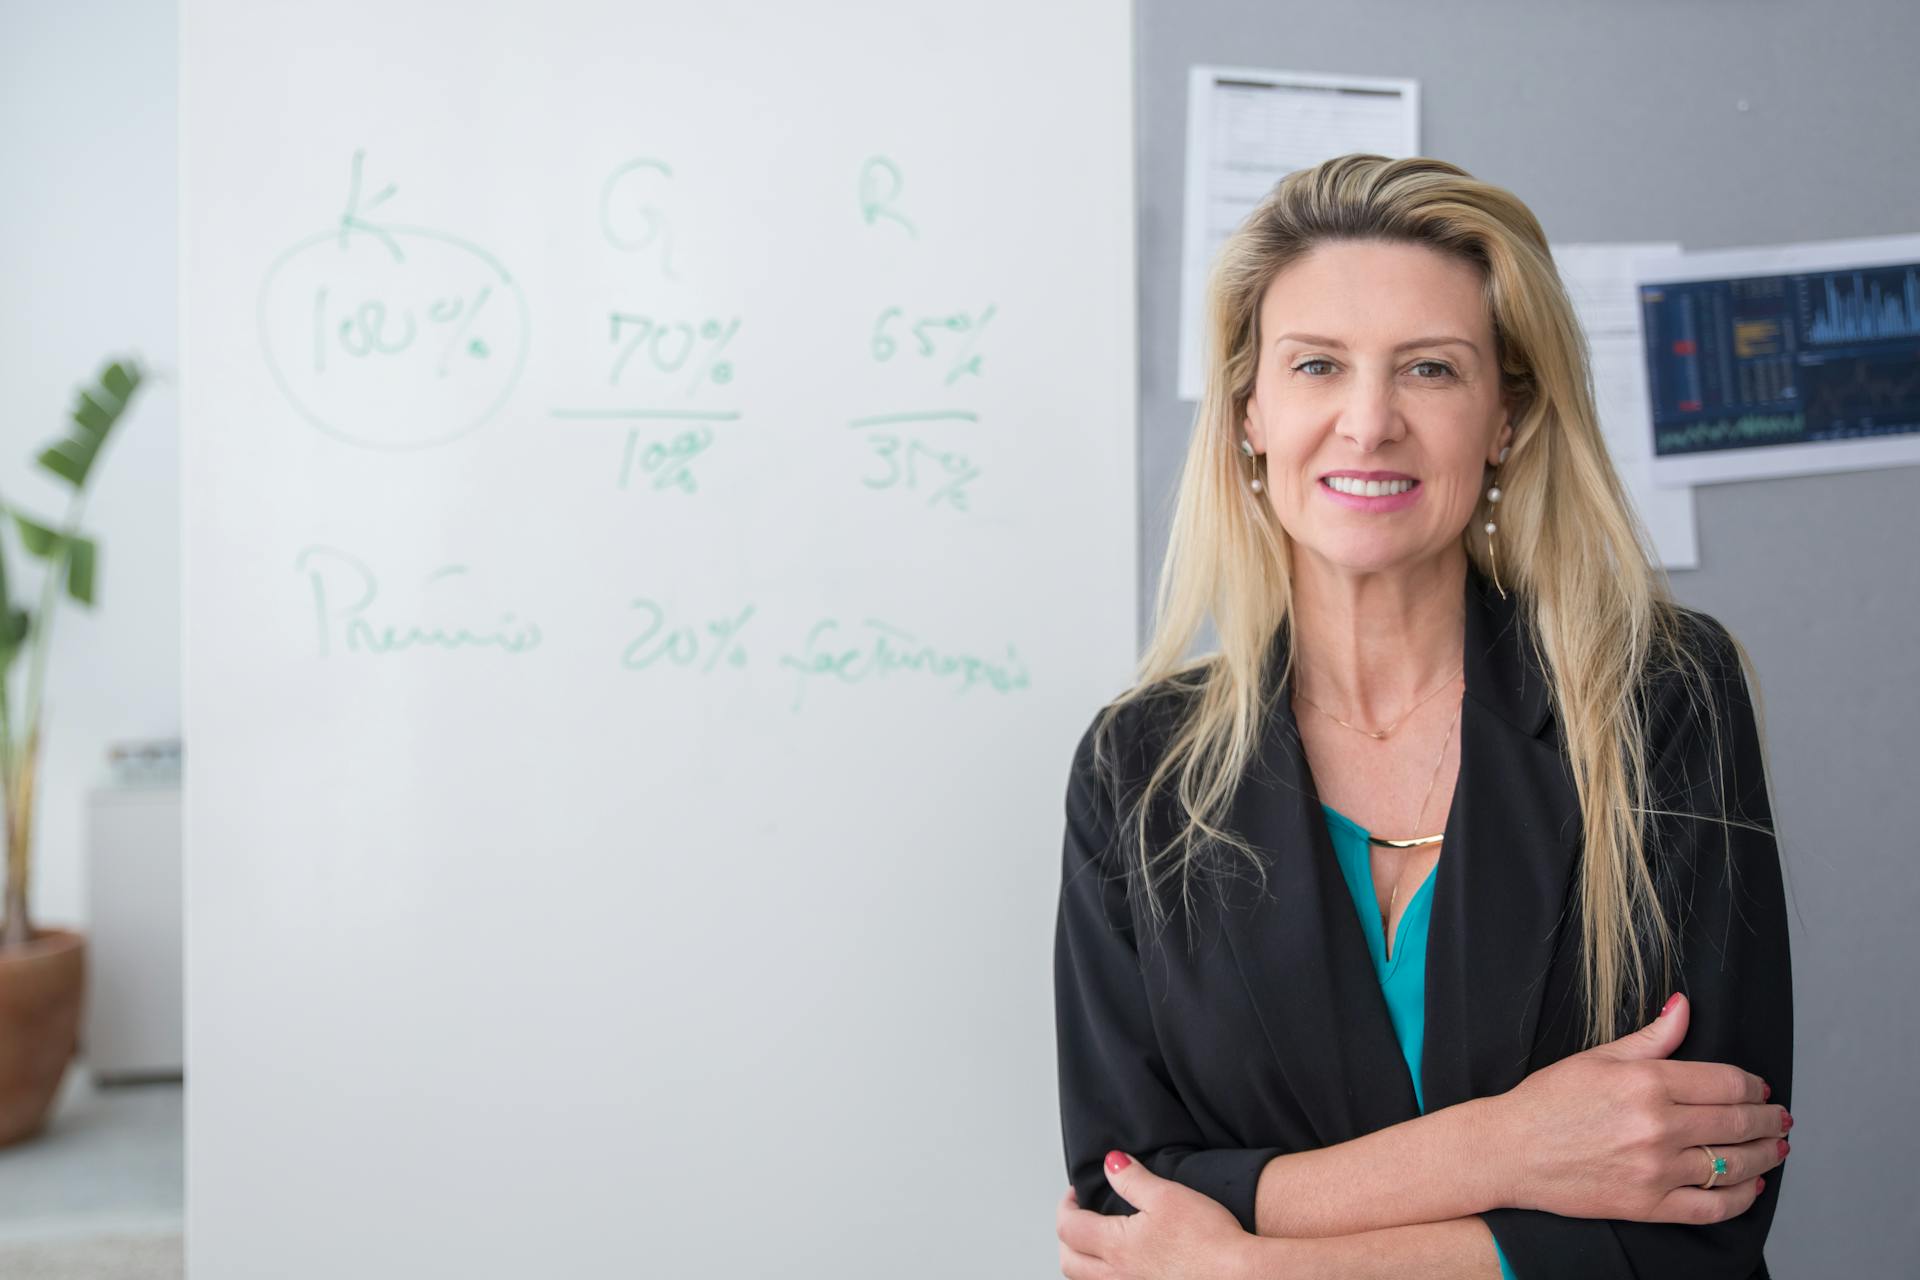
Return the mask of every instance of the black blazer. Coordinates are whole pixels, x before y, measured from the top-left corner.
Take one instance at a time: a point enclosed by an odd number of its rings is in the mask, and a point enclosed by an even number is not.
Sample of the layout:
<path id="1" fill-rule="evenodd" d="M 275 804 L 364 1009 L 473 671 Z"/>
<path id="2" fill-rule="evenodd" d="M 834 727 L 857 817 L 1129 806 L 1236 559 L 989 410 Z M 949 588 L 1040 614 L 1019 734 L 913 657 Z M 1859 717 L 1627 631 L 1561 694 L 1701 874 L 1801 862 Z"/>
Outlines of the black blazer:
<path id="1" fill-rule="evenodd" d="M 1233 863 L 1231 878 L 1196 884 L 1189 911 L 1174 884 L 1161 890 L 1173 918 L 1156 940 L 1126 882 L 1115 817 L 1139 792 L 1184 695 L 1163 690 L 1123 711 L 1111 740 L 1112 764 L 1096 771 L 1091 724 L 1071 762 L 1054 963 L 1060 1102 L 1068 1174 L 1083 1208 L 1127 1213 L 1102 1171 L 1103 1154 L 1116 1147 L 1225 1205 L 1251 1233 L 1257 1177 L 1273 1156 L 1340 1143 L 1421 1114 L 1349 892 L 1342 879 L 1286 691 L 1281 690 L 1229 816 L 1234 828 L 1270 861 L 1264 895 L 1251 867 Z M 1465 660 L 1459 771 L 1433 890 L 1426 977 L 1422 1090 L 1430 1110 L 1507 1091 L 1529 1074 L 1580 1049 L 1579 961 L 1582 932 L 1573 893 L 1582 837 L 1577 799 L 1542 675 L 1521 632 L 1517 607 L 1470 567 L 1466 587 Z M 1690 1031 L 1674 1058 L 1733 1063 L 1769 1082 L 1772 1102 L 1791 1106 L 1792 1010 L 1787 920 L 1777 848 L 1772 835 L 1701 820 L 1664 819 L 1654 855 L 1662 899 L 1681 940 L 1682 988 L 1692 1001 Z M 1481 1214 L 1518 1277 L 1765 1279 L 1762 1249 L 1784 1179 L 1781 1165 L 1747 1213 L 1712 1226 L 1573 1218 L 1507 1206 Z M 1717 739 L 1673 674 L 1649 677 L 1650 779 L 1659 807 L 1772 824 L 1751 700 L 1726 629 L 1708 615 L 1687 610 L 1723 725 Z M 1163 843 L 1172 831 L 1171 806 L 1155 803 L 1148 838 Z M 1279 676 L 1283 634 L 1269 655 L 1268 688 Z M 1650 1022 L 1665 992 L 1638 1019 Z"/>

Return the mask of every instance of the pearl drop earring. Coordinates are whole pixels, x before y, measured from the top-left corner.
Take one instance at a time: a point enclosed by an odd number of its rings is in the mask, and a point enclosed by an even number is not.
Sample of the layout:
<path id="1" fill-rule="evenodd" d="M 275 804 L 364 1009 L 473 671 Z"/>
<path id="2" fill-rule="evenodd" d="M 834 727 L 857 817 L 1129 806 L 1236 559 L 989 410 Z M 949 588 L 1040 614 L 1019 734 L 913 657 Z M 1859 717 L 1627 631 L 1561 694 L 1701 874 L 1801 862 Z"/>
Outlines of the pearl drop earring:
<path id="1" fill-rule="evenodd" d="M 1490 518 L 1484 526 L 1488 539 L 1488 553 L 1496 587 L 1500 592 L 1502 599 L 1506 599 L 1506 594 L 1499 581 L 1497 570 L 1497 561 L 1495 557 L 1493 536 L 1496 531 L 1496 523 Z M 1488 489 L 1486 495 L 1489 505 L 1489 517 L 1493 514 L 1492 505 L 1501 501 L 1502 493 L 1498 485 L 1497 469 L 1495 479 Z M 1497 465 L 1505 462 L 1510 451 L 1510 447 L 1504 446 L 1499 453 Z"/>
<path id="2" fill-rule="evenodd" d="M 1250 441 L 1243 437 L 1240 442 L 1241 451 L 1248 459 L 1257 459 L 1257 455 Z M 1263 483 L 1257 474 L 1249 482 L 1250 490 L 1257 494 L 1263 492 Z"/>

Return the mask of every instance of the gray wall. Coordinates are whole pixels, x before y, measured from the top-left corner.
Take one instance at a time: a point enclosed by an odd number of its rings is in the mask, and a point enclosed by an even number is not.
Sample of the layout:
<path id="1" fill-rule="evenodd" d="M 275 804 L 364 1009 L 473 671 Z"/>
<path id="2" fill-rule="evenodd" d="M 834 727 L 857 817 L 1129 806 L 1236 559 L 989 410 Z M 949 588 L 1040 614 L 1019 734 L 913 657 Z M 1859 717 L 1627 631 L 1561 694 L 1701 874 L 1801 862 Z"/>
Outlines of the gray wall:
<path id="1" fill-rule="evenodd" d="M 1536 211 L 1554 242 L 1673 239 L 1695 248 L 1920 231 L 1920 84 L 1911 63 L 1920 42 L 1920 7 L 1907 0 L 1825 3 L 1656 0 L 1557 4 L 1462 0 L 1442 6 L 1399 0 L 1313 5 L 1217 0 L 1135 0 L 1139 33 L 1143 627 L 1163 554 L 1171 497 L 1194 410 L 1175 396 L 1187 67 L 1197 62 L 1417 78 L 1423 89 L 1422 149 L 1514 191 Z M 1671 574 L 1680 598 L 1721 618 L 1749 647 L 1758 666 L 1793 928 L 1796 1034 L 1793 1149 L 1767 1255 L 1775 1275 L 1914 1275 L 1920 1224 L 1912 1209 L 1920 1126 L 1910 1101 L 1920 1021 L 1920 786 L 1920 701 L 1910 663 L 1920 612 L 1920 467 L 1707 486 L 1695 491 L 1701 568 Z"/>

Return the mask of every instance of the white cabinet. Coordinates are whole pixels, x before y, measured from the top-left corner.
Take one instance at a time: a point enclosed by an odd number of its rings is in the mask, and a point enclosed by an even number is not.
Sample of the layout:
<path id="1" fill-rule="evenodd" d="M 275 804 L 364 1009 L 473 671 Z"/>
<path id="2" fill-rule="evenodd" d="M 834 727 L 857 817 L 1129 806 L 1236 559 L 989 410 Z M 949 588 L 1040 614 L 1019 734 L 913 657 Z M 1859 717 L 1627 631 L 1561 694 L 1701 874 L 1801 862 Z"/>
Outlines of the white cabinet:
<path id="1" fill-rule="evenodd" d="M 183 927 L 181 791 L 177 784 L 94 788 L 87 794 L 88 974 L 80 1053 L 94 1080 L 183 1075 Z"/>

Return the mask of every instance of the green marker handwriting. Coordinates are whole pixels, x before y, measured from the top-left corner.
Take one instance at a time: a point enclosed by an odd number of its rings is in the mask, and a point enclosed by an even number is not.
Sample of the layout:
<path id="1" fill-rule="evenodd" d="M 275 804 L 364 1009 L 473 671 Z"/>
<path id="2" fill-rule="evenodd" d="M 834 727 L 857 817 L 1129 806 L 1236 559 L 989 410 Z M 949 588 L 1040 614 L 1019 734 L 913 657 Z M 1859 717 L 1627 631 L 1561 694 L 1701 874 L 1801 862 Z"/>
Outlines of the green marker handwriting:
<path id="1" fill-rule="evenodd" d="M 367 299 L 335 321 L 328 311 L 329 286 L 315 288 L 314 319 L 314 374 L 326 372 L 326 355 L 335 342 L 348 356 L 397 355 L 407 351 L 420 331 L 411 309 L 400 312 L 399 319 L 405 328 L 390 334 L 386 301 L 378 298 Z M 471 336 L 474 323 L 492 292 L 492 286 L 481 284 L 472 298 L 444 297 L 432 299 L 424 306 L 429 323 L 448 326 L 439 336 L 436 377 L 448 377 L 449 362 L 457 351 L 471 358 L 485 360 L 492 352 L 483 337 Z"/>
<path id="2" fill-rule="evenodd" d="M 638 253 L 658 243 L 659 263 L 663 275 L 669 279 L 678 279 L 671 263 L 671 228 L 664 210 L 646 199 L 646 192 L 660 185 L 660 179 L 671 179 L 672 171 L 664 161 L 642 156 L 617 167 L 602 184 L 599 208 L 602 231 L 609 243 L 620 250 Z"/>
<path id="3" fill-rule="evenodd" d="M 823 618 L 809 630 L 801 653 L 782 655 L 781 663 L 797 672 L 793 710 L 798 712 L 810 681 L 821 678 L 850 684 L 908 674 L 955 681 L 956 697 L 980 684 L 1002 694 L 1028 688 L 1029 676 L 1010 643 L 1005 665 L 965 654 L 941 652 L 901 629 L 874 618 L 864 620 L 865 633 L 846 634 L 836 619 Z"/>
<path id="4" fill-rule="evenodd" d="M 651 317 L 612 311 L 610 340 L 620 348 L 612 367 L 608 383 L 618 386 L 625 371 L 638 353 L 642 369 L 649 373 L 675 374 L 687 367 L 697 347 L 705 343 L 703 358 L 696 363 L 683 387 L 688 396 L 707 383 L 725 385 L 733 381 L 734 365 L 719 357 L 741 324 L 739 316 L 724 325 L 718 317 L 706 320 L 697 328 L 685 322 L 666 324 Z"/>
<path id="5" fill-rule="evenodd" d="M 656 490 L 672 487 L 687 493 L 694 493 L 698 487 L 689 468 L 691 461 L 712 444 L 713 434 L 710 428 L 694 427 L 680 433 L 669 442 L 654 441 L 639 450 L 637 429 L 629 431 L 618 487 L 627 488 L 633 472 L 637 449 L 640 469 L 652 476 L 652 488 Z"/>
<path id="6" fill-rule="evenodd" d="M 381 655 L 422 647 L 439 649 L 496 648 L 514 655 L 536 648 L 542 636 L 537 623 L 515 624 L 512 612 L 504 614 L 497 628 L 482 628 L 381 624 L 369 616 L 379 597 L 379 585 L 367 564 L 346 551 L 314 544 L 297 553 L 294 568 L 306 577 L 312 600 L 318 653 L 322 658 L 332 656 L 337 643 L 345 652 Z M 464 565 L 448 565 L 428 574 L 422 587 L 430 590 L 442 581 L 462 581 L 468 571 Z"/>
<path id="7" fill-rule="evenodd" d="M 934 336 L 963 335 L 964 341 L 949 344 L 948 366 L 943 385 L 950 385 L 965 374 L 981 375 L 982 354 L 974 351 L 980 334 L 996 313 L 998 304 L 990 304 L 976 316 L 963 312 L 922 317 L 907 326 L 904 309 L 895 305 L 885 308 L 877 318 L 869 339 L 870 352 L 876 362 L 886 362 L 898 354 L 902 328 L 913 337 L 917 354 L 923 358 L 933 358 L 941 349 Z"/>
<path id="8" fill-rule="evenodd" d="M 881 217 L 890 219 L 904 227 L 911 238 L 917 239 L 917 229 L 906 216 L 889 205 L 898 198 L 905 182 L 897 166 L 885 156 L 875 155 L 866 160 L 861 168 L 859 182 L 859 198 L 862 217 L 867 226 L 872 226 Z"/>
<path id="9" fill-rule="evenodd" d="M 713 443 L 712 429 L 696 425 L 680 432 L 670 440 L 653 439 L 643 446 L 639 428 L 629 428 L 616 487 L 629 489 L 637 467 L 651 476 L 653 490 L 672 488 L 691 494 L 698 489 L 689 463 Z M 554 408 L 550 412 L 555 419 L 582 421 L 677 421 L 697 423 L 734 421 L 742 417 L 739 410 L 723 410 L 592 408 Z"/>
<path id="10" fill-rule="evenodd" d="M 409 450 L 445 443 L 488 420 L 509 398 L 526 361 L 529 343 L 529 308 L 518 284 L 495 256 L 465 239 L 431 228 L 376 221 L 369 214 L 398 191 L 391 182 L 369 200 L 362 197 L 364 150 L 354 151 L 347 206 L 330 228 L 308 236 L 278 255 L 269 266 L 256 301 L 257 322 L 268 369 L 287 401 L 315 427 L 349 443 L 384 450 Z"/>
<path id="11" fill-rule="evenodd" d="M 885 466 L 881 474 L 862 476 L 862 483 L 873 490 L 898 486 L 919 489 L 924 474 L 931 472 L 928 485 L 939 484 L 928 499 L 928 506 L 946 504 L 961 512 L 969 510 L 965 486 L 980 475 L 980 471 L 960 452 L 936 449 L 915 438 L 904 441 L 901 435 L 890 432 L 874 432 L 867 437 L 869 444 Z M 917 466 L 918 459 L 927 459 L 932 466 Z M 866 425 L 860 419 L 849 425 Z"/>
<path id="12" fill-rule="evenodd" d="M 757 610 L 751 604 L 732 616 L 707 622 L 703 629 L 688 625 L 668 628 L 665 609 L 656 601 L 638 597 L 632 603 L 642 616 L 642 631 L 624 647 L 621 658 L 622 667 L 632 670 L 645 669 L 663 658 L 675 666 L 688 667 L 697 664 L 700 671 L 710 672 L 723 661 L 735 668 L 746 665 L 747 657 L 738 635 Z"/>

